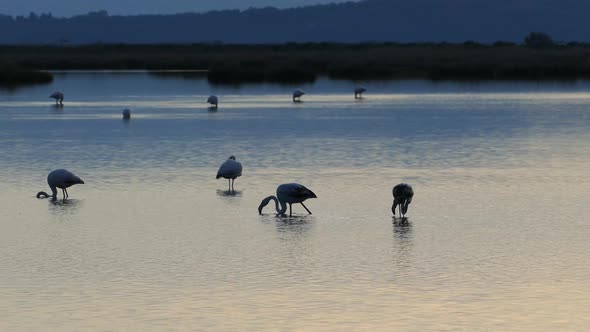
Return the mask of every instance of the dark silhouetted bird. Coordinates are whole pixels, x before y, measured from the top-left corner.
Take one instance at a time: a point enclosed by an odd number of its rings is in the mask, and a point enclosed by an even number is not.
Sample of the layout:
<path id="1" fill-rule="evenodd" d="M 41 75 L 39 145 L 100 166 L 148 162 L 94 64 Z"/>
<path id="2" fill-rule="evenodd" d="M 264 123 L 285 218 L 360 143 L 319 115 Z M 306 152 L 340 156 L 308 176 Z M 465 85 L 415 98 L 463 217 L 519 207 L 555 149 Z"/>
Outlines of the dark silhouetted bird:
<path id="1" fill-rule="evenodd" d="M 395 216 L 395 211 L 397 206 L 399 205 L 400 216 L 404 218 L 407 211 L 409 205 L 412 201 L 414 194 L 413 188 L 409 185 L 405 183 L 397 184 L 393 189 L 393 196 L 394 198 L 392 208 L 392 212 Z"/>
<path id="2" fill-rule="evenodd" d="M 283 184 L 277 187 L 276 196 L 270 196 L 262 200 L 262 201 L 258 208 L 259 214 L 262 214 L 262 210 L 271 200 L 275 201 L 276 212 L 281 215 L 285 214 L 287 207 L 287 203 L 289 206 L 289 216 L 292 216 L 292 203 L 299 203 L 306 209 L 309 214 L 312 214 L 310 210 L 303 204 L 304 201 L 311 198 L 318 198 L 311 190 L 300 184 L 294 183 L 289 183 L 287 184 Z"/>
<path id="3" fill-rule="evenodd" d="M 51 197 L 55 200 L 57 197 L 57 188 L 62 189 L 63 198 L 67 199 L 69 196 L 67 192 L 67 188 L 76 184 L 84 184 L 84 181 L 69 171 L 64 169 L 58 169 L 49 173 L 47 178 L 47 182 L 52 192 L 52 196 L 47 193 L 42 191 L 37 194 L 36 198 L 46 198 Z"/>

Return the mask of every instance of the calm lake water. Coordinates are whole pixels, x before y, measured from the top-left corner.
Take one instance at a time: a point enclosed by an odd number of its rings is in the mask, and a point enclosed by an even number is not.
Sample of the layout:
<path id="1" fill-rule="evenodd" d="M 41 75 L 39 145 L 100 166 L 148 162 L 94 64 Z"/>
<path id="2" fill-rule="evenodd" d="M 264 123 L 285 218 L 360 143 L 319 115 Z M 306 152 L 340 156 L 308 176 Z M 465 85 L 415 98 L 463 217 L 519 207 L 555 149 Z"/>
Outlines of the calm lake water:
<path id="1" fill-rule="evenodd" d="M 380 330 L 385 331 L 581 331 L 590 329 L 590 240 L 590 82 L 554 83 L 438 83 L 415 81 L 363 84 L 369 89 L 363 101 L 353 100 L 353 83 L 324 80 L 301 86 L 308 93 L 300 104 L 291 103 L 292 86 L 269 85 L 209 86 L 205 80 L 163 77 L 142 73 L 58 73 L 53 84 L 0 92 L 0 331 L 161 331 L 165 330 L 302 331 Z M 293 218 L 276 217 L 270 205 L 259 217 L 257 205 L 281 183 L 302 182 L 320 197 L 306 202 L 313 215 L 296 205 Z M 87 183 L 70 188 L 67 202 L 35 199 L 37 191 L 47 191 L 46 174 L 57 167 L 71 170 Z M 416 193 L 405 223 L 391 217 L 392 187 L 401 181 L 412 184 Z M 214 180 L 218 166 L 232 154 L 244 165 L 243 176 L 235 181 L 236 195 L 227 194 L 227 180 Z M 65 92 L 64 108 L 55 108 L 47 95 L 58 89 Z M 210 113 L 205 102 L 210 92 L 220 95 L 219 111 Z M 120 119 L 123 107 L 133 111 L 130 123 Z"/>

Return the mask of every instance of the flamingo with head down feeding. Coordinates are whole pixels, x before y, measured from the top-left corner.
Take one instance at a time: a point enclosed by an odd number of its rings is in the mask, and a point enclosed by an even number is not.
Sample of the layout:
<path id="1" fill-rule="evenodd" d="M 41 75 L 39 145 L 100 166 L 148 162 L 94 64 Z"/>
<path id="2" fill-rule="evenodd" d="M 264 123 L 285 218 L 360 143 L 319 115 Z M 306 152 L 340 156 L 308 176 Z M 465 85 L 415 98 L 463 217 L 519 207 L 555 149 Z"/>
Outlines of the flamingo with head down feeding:
<path id="1" fill-rule="evenodd" d="M 400 183 L 394 187 L 392 191 L 394 199 L 392 207 L 392 212 L 395 217 L 395 211 L 397 206 L 399 206 L 400 217 L 404 217 L 407 212 L 409 205 L 412 201 L 414 194 L 413 188 L 408 184 L 404 183 Z"/>
<path id="2" fill-rule="evenodd" d="M 277 214 L 284 215 L 287 209 L 287 203 L 289 206 L 289 216 L 292 216 L 292 204 L 297 203 L 301 204 L 306 209 L 309 214 L 313 213 L 302 203 L 307 199 L 318 197 L 310 190 L 301 184 L 293 183 L 289 183 L 287 184 L 283 184 L 277 187 L 276 196 L 269 196 L 262 200 L 262 201 L 258 208 L 259 214 L 262 214 L 262 209 L 272 200 L 274 200 Z"/>
<path id="3" fill-rule="evenodd" d="M 367 91 L 367 89 L 363 87 L 358 87 L 354 90 L 355 98 L 356 99 L 362 99 L 362 94 Z"/>
<path id="4" fill-rule="evenodd" d="M 62 93 L 63 92 L 57 91 L 55 92 L 48 97 L 50 98 L 54 98 L 56 102 L 56 105 L 63 105 L 64 94 Z"/>
<path id="5" fill-rule="evenodd" d="M 295 102 L 301 102 L 300 97 L 301 97 L 306 94 L 305 93 L 305 92 L 300 89 L 296 89 L 293 93 L 292 98 L 294 103 Z"/>
<path id="6" fill-rule="evenodd" d="M 63 199 L 67 199 L 69 196 L 67 192 L 67 188 L 76 184 L 84 184 L 84 181 L 69 171 L 64 169 L 58 169 L 49 173 L 47 178 L 47 182 L 52 192 L 52 196 L 42 190 L 35 196 L 38 198 L 45 198 L 52 197 L 53 200 L 57 198 L 57 188 L 62 189 Z"/>

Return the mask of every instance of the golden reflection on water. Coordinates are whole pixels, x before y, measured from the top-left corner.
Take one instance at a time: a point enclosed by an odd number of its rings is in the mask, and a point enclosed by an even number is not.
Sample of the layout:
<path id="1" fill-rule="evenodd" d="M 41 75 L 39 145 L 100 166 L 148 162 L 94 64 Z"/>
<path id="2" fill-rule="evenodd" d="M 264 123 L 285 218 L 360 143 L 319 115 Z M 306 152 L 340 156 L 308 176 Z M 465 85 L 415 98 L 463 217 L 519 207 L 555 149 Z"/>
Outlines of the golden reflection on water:
<path id="1" fill-rule="evenodd" d="M 37 330 L 49 326 L 63 331 L 84 329 L 199 330 L 337 330 L 341 329 L 400 330 L 583 330 L 589 323 L 584 312 L 588 306 L 587 264 L 581 264 L 588 250 L 585 216 L 589 212 L 583 198 L 590 193 L 588 177 L 583 167 L 555 168 L 554 160 L 532 169 L 458 169 L 441 171 L 396 169 L 383 172 L 383 178 L 412 178 L 417 193 L 406 220 L 390 217 L 390 191 L 380 178 L 366 177 L 366 171 L 355 169 L 324 170 L 319 178 L 309 176 L 306 182 L 320 196 L 307 205 L 315 214 L 307 216 L 302 209 L 293 218 L 257 214 L 256 206 L 274 184 L 291 172 L 253 170 L 235 183 L 241 188 L 239 195 L 224 195 L 226 182 L 213 179 L 189 182 L 182 176 L 162 187 L 149 185 L 158 178 L 129 174 L 122 185 L 73 187 L 69 191 L 74 198 L 66 203 L 32 199 L 19 203 L 27 192 L 16 188 L 2 194 L 3 226 L 2 238 L 3 294 L 0 304 L 3 317 L 0 330 Z M 178 169 L 189 179 L 216 169 Z"/>

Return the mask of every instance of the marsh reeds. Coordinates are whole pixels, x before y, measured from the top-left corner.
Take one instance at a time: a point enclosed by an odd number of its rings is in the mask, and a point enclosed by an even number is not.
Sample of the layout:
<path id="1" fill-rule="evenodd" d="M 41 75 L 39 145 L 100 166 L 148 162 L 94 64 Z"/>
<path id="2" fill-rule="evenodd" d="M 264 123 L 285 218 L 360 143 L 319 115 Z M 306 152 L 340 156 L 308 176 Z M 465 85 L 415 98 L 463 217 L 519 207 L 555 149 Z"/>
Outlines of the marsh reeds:
<path id="1" fill-rule="evenodd" d="M 218 84 L 236 84 L 248 82 L 268 82 L 291 83 L 310 82 L 321 76 L 328 76 L 335 79 L 358 80 L 379 80 L 413 78 L 444 80 L 520 80 L 569 79 L 590 78 L 590 45 L 575 43 L 540 49 L 507 42 L 498 42 L 491 45 L 485 45 L 474 42 L 466 42 L 460 44 L 438 43 L 405 44 L 389 43 L 340 44 L 330 43 L 318 43 L 267 45 L 234 45 L 212 44 L 170 45 L 108 45 L 104 44 L 73 46 L 0 46 L 0 63 L 12 63 L 16 66 L 40 70 L 66 70 L 70 69 L 101 70 L 137 69 L 152 70 L 205 70 L 210 83 Z"/>

